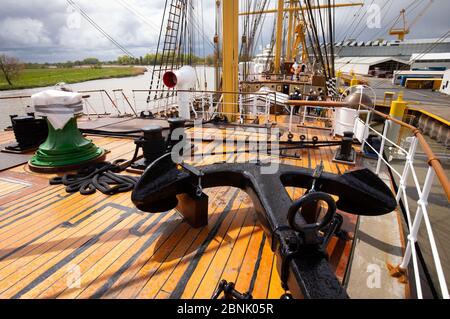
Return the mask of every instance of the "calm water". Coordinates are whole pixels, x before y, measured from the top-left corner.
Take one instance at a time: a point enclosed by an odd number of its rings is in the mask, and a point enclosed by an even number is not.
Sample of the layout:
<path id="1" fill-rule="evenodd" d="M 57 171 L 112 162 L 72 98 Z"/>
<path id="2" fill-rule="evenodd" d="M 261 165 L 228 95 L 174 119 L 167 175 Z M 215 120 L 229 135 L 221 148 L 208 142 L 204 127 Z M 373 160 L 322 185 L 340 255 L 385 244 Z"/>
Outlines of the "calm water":
<path id="1" fill-rule="evenodd" d="M 120 92 L 113 93 L 114 89 L 122 89 L 132 105 L 139 110 L 143 110 L 147 109 L 147 105 L 146 101 L 148 93 L 142 92 L 137 92 L 133 95 L 132 90 L 148 90 L 151 79 L 151 72 L 149 71 L 142 75 L 132 77 L 89 81 L 67 85 L 75 91 L 98 90 L 106 90 L 115 101 L 121 112 L 132 113 L 125 100 Z M 10 125 L 10 120 L 9 115 L 14 114 L 23 115 L 34 110 L 28 106 L 32 104 L 30 98 L 23 98 L 19 99 L 14 99 L 0 100 L 0 130 Z M 93 113 L 93 109 L 100 113 L 106 112 L 113 113 L 117 113 L 106 96 L 98 93 L 90 93 L 91 96 L 85 104 L 85 111 Z M 196 67 L 197 72 L 199 88 L 204 89 L 205 76 L 208 84 L 207 90 L 214 90 L 214 68 L 210 67 Z M 17 96 L 27 96 L 53 87 L 38 88 L 20 90 L 0 91 L 0 97 Z"/>

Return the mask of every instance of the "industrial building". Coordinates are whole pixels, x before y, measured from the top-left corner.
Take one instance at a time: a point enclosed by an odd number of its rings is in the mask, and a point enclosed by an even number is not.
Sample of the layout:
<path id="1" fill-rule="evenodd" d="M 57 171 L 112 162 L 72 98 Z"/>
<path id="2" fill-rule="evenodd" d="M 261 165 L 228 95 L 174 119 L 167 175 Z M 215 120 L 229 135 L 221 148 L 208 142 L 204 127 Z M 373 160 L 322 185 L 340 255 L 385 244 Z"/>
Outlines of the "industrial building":
<path id="1" fill-rule="evenodd" d="M 357 74 L 364 75 L 370 75 L 383 76 L 391 75 L 397 70 L 409 70 L 410 66 L 408 61 L 392 57 L 344 57 L 336 59 L 335 64 L 335 68 L 340 71 L 344 73 L 349 73 L 353 72 Z"/>
<path id="2" fill-rule="evenodd" d="M 385 40 L 365 41 L 348 40 L 339 42 L 335 44 L 336 48 L 336 55 L 339 57 L 395 57 L 404 60 L 409 61 L 414 54 L 419 54 L 424 52 L 431 53 L 446 53 L 450 52 L 450 39 L 445 39 L 445 40 L 431 38 L 433 39 L 407 39 L 403 41 L 395 40 Z"/>
<path id="3" fill-rule="evenodd" d="M 450 68 L 450 51 L 443 53 L 437 53 L 417 54 L 413 54 L 410 61 L 412 69 L 422 69 L 426 68 L 428 69 L 439 68 L 445 70 Z"/>

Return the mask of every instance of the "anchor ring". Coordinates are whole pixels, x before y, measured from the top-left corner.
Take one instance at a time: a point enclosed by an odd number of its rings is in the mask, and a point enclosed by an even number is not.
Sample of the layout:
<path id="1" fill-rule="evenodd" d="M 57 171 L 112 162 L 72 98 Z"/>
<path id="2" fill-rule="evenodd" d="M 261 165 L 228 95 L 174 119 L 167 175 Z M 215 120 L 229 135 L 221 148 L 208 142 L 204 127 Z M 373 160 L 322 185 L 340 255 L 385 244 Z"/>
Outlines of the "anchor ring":
<path id="1" fill-rule="evenodd" d="M 314 232 L 316 232 L 326 227 L 332 220 L 335 214 L 336 210 L 336 203 L 334 199 L 328 194 L 323 192 L 311 192 L 306 194 L 299 199 L 294 202 L 289 209 L 287 218 L 291 228 L 300 233 L 303 234 Z M 316 222 L 316 223 L 300 225 L 295 221 L 296 214 L 300 211 L 301 214 L 301 208 L 308 204 L 312 202 L 316 202 L 318 201 L 323 201 L 327 203 L 328 207 L 327 211 L 325 215 L 322 220 Z"/>

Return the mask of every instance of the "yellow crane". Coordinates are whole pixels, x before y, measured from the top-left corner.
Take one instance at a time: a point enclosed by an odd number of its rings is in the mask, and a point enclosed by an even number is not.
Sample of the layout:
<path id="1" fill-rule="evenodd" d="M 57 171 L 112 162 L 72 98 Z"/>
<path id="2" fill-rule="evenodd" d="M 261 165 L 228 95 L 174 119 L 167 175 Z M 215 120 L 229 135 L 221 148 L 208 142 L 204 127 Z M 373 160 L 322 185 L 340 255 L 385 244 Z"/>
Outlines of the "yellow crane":
<path id="1" fill-rule="evenodd" d="M 403 9 L 400 11 L 400 15 L 398 16 L 396 21 L 391 29 L 390 28 L 389 34 L 392 35 L 397 36 L 400 41 L 403 41 L 405 37 L 405 35 L 409 34 L 409 29 L 407 26 L 406 21 L 406 17 L 405 13 L 406 11 L 407 10 Z M 401 18 L 403 22 L 403 27 L 401 28 L 395 28 L 396 23 L 400 20 Z"/>
<path id="2" fill-rule="evenodd" d="M 301 18 L 295 28 L 295 33 L 296 37 L 292 46 L 292 54 L 286 58 L 289 62 L 290 58 L 295 58 L 298 54 L 301 44 L 302 50 L 302 62 L 304 63 L 307 61 L 308 57 L 308 52 L 307 48 L 305 32 L 306 28 L 304 21 Z"/>
<path id="3" fill-rule="evenodd" d="M 406 38 L 404 37 L 409 34 L 411 29 L 423 16 L 433 3 L 433 0 L 429 0 L 428 4 L 427 4 L 411 23 L 408 26 L 406 19 L 406 10 L 404 9 L 401 10 L 399 15 L 396 19 L 393 25 L 389 31 L 389 35 L 393 35 L 398 37 L 398 40 L 402 41 Z M 403 22 L 403 26 L 400 28 L 396 27 L 397 22 L 401 20 Z"/>

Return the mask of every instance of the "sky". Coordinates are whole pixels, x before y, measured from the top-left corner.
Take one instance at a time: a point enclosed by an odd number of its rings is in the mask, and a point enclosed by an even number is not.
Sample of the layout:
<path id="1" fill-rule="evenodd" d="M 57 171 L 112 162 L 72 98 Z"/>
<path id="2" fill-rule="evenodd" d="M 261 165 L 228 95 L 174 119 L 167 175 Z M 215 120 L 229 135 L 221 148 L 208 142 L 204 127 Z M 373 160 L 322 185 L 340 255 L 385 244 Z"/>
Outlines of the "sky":
<path id="1" fill-rule="evenodd" d="M 81 60 L 87 57 L 96 57 L 102 60 L 114 60 L 124 53 L 97 30 L 66 0 L 1 0 L 0 21 L 0 52 L 16 57 L 25 62 L 62 62 L 70 60 Z M 407 8 L 407 20 L 412 22 L 426 6 L 431 1 L 431 5 L 412 27 L 408 39 L 427 38 L 437 38 L 450 29 L 450 20 L 448 16 L 450 9 L 450 0 L 360 0 L 364 3 L 364 7 L 336 9 L 336 26 L 337 40 L 348 38 L 356 38 L 362 41 L 376 38 L 395 39 L 386 33 L 402 8 Z M 70 0 L 78 6 L 109 35 L 123 47 L 137 57 L 156 50 L 165 0 Z M 192 0 L 196 17 L 198 21 L 196 48 L 197 55 L 208 54 L 212 52 L 211 42 L 215 27 L 215 0 Z M 274 18 L 274 14 L 268 15 L 262 35 L 258 42 L 258 46 L 266 45 L 270 41 Z M 377 21 L 377 9 L 370 5 L 378 5 L 381 18 Z M 349 2 L 360 2 L 356 0 L 336 0 L 336 3 Z M 243 9 L 248 0 L 240 0 L 241 9 Z M 270 7 L 276 7 L 277 1 L 271 0 Z M 200 36 L 202 32 L 206 33 L 204 37 Z"/>

